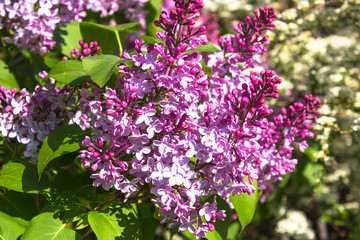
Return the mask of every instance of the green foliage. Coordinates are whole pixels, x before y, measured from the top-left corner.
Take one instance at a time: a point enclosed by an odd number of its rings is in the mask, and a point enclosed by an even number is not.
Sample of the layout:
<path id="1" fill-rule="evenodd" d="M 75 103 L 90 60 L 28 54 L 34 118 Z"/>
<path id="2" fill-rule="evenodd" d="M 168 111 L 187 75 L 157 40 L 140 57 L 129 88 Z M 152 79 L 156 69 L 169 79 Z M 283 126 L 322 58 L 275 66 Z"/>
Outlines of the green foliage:
<path id="1" fill-rule="evenodd" d="M 48 77 L 52 77 L 53 78 L 60 83 L 65 84 L 78 84 L 86 81 L 89 77 L 85 71 L 81 62 L 76 60 L 67 60 L 65 61 L 61 61 L 54 66 L 49 73 Z"/>
<path id="2" fill-rule="evenodd" d="M 82 39 L 80 31 L 80 26 L 79 22 L 75 21 L 74 22 L 68 23 L 57 27 L 54 32 L 54 39 L 56 43 L 55 47 L 60 50 L 61 54 L 70 57 L 70 51 L 71 51 L 76 48 L 80 50 L 80 47 L 79 40 Z"/>
<path id="3" fill-rule="evenodd" d="M 146 44 L 150 44 L 161 43 L 161 40 L 157 39 L 157 38 L 145 35 L 139 34 L 137 35 L 143 40 L 144 40 L 145 45 Z"/>
<path id="4" fill-rule="evenodd" d="M 0 212 L 0 235 L 1 239 L 8 240 L 12 240 L 16 239 L 21 235 L 22 235 L 25 230 L 25 229 L 28 224 L 28 222 L 22 219 L 12 217 L 2 212 Z"/>
<path id="5" fill-rule="evenodd" d="M 13 217 L 20 218 L 26 220 L 30 220 L 39 213 L 38 208 L 42 205 L 39 199 L 39 195 L 29 194 L 25 194 L 20 192 L 12 191 L 8 191 L 4 194 L 0 194 L 0 201 L 1 211 Z"/>
<path id="6" fill-rule="evenodd" d="M 95 56 L 83 58 L 82 63 L 84 69 L 87 74 L 91 76 L 91 78 L 98 86 L 103 87 L 109 80 L 112 75 L 114 70 L 114 69 L 124 60 L 120 58 L 112 55 L 101 55 L 99 56 Z"/>
<path id="7" fill-rule="evenodd" d="M 0 85 L 6 87 L 6 89 L 14 89 L 12 88 L 20 89 L 15 77 L 14 76 L 9 70 L 8 66 L 6 64 L 3 60 L 0 60 Z"/>
<path id="8" fill-rule="evenodd" d="M 139 220 L 141 236 L 140 239 L 145 240 L 150 239 L 154 239 L 155 233 L 156 227 L 155 229 L 156 224 L 156 220 L 153 215 L 154 215 L 154 208 L 152 204 L 140 204 L 137 206 L 138 212 L 138 220 Z"/>
<path id="9" fill-rule="evenodd" d="M 144 7 L 144 9 L 148 11 L 148 15 L 147 13 L 145 20 L 146 20 L 146 31 L 147 35 L 152 36 L 154 37 L 157 31 L 158 33 L 159 29 L 159 28 L 154 25 L 154 21 L 159 19 L 160 14 L 161 12 L 161 8 L 160 8 L 162 0 L 149 0 Z"/>
<path id="10" fill-rule="evenodd" d="M 257 187 L 257 181 L 254 180 L 254 187 L 256 188 L 256 192 L 250 195 L 244 193 L 239 196 L 237 195 L 231 195 L 230 198 L 238 217 L 241 227 L 241 231 L 243 231 L 246 226 L 252 221 L 255 211 L 257 203 L 259 200 L 261 196 L 261 189 Z"/>
<path id="11" fill-rule="evenodd" d="M 231 221 L 231 214 L 232 214 L 229 206 L 226 202 L 226 201 L 221 198 L 222 197 L 217 196 L 216 199 L 218 210 L 225 210 L 226 217 L 223 222 L 219 220 L 215 222 L 215 230 L 207 234 L 207 238 L 210 240 L 211 239 L 227 239 L 228 232 L 228 228 Z"/>
<path id="12" fill-rule="evenodd" d="M 33 239 L 42 240 L 50 240 L 48 239 L 57 240 L 78 240 L 82 239 L 80 235 L 76 232 L 66 227 L 66 225 L 62 223 L 59 219 L 53 217 L 53 213 L 47 212 L 39 215 L 33 218 L 30 222 L 23 235 L 22 240 L 35 240 Z"/>
<path id="13" fill-rule="evenodd" d="M 82 37 L 85 42 L 90 42 L 95 41 L 101 46 L 101 50 L 103 54 L 113 54 L 120 49 L 120 55 L 122 52 L 122 43 L 126 41 L 127 35 L 131 32 L 135 32 L 139 31 L 141 27 L 141 23 L 130 23 L 122 24 L 115 26 L 111 26 L 98 24 L 84 21 L 80 23 L 80 29 Z"/>
<path id="14" fill-rule="evenodd" d="M 207 75 L 212 76 L 212 71 L 210 67 L 204 64 L 200 64 L 202 65 L 202 71 L 206 73 Z"/>
<path id="15" fill-rule="evenodd" d="M 61 126 L 56 129 L 49 134 L 44 141 L 39 153 L 38 164 L 38 172 L 40 177 L 45 168 L 50 162 L 56 158 L 75 151 L 79 149 L 81 141 L 82 141 L 88 132 L 81 130 L 79 126 L 74 124 L 75 125 L 71 125 Z"/>
<path id="16" fill-rule="evenodd" d="M 213 45 L 214 44 L 210 42 L 209 41 L 207 45 L 203 45 L 201 44 L 194 50 L 189 50 L 185 52 L 188 54 L 190 54 L 196 52 L 216 52 L 221 51 L 218 48 Z"/>
<path id="17" fill-rule="evenodd" d="M 1 174 L 0 179 L 0 186 L 16 191 L 20 192 L 33 193 L 41 193 L 45 191 L 45 190 L 49 188 L 49 184 L 48 180 L 46 176 L 44 176 L 38 181 L 38 177 L 37 172 L 35 167 L 25 166 L 24 164 L 13 162 L 8 162 L 4 167 Z"/>
<path id="18" fill-rule="evenodd" d="M 126 207 L 127 206 L 114 205 L 116 206 L 110 206 L 106 211 L 100 212 L 91 211 L 88 216 L 89 223 L 91 227 L 95 233 L 98 239 L 108 240 L 117 239 L 140 239 L 140 225 L 139 220 L 135 211 Z"/>

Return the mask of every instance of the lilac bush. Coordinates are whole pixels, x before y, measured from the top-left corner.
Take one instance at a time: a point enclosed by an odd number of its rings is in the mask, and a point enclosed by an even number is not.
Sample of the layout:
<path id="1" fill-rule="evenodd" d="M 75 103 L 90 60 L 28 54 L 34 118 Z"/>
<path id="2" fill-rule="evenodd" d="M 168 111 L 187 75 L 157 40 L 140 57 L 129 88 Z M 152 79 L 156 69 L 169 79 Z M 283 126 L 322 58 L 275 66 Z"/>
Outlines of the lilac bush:
<path id="1" fill-rule="evenodd" d="M 167 224 L 171 228 L 177 226 L 180 231 L 188 230 L 197 238 L 206 237 L 208 232 L 216 230 L 216 224 L 227 217 L 225 210 L 218 208 L 217 196 L 222 197 L 233 209 L 232 196 L 251 195 L 260 190 L 255 183 L 263 190 L 262 201 L 273 190 L 271 184 L 282 179 L 285 174 L 295 168 L 297 161 L 291 157 L 296 145 L 302 152 L 307 146 L 306 139 L 315 136 L 309 129 L 319 113 L 316 109 L 321 106 L 319 99 L 310 95 L 306 96 L 303 103 L 295 103 L 287 108 L 283 108 L 277 116 L 273 116 L 274 109 L 265 103 L 268 98 L 277 98 L 279 94 L 278 86 L 282 80 L 269 70 L 257 72 L 252 69 L 259 64 L 269 42 L 264 33 L 273 28 L 276 17 L 275 10 L 267 6 L 254 11 L 255 17 L 249 17 L 234 27 L 235 34 L 219 37 L 220 51 L 204 56 L 197 50 L 199 46 L 209 44 L 205 26 L 195 24 L 205 3 L 201 0 L 175 0 L 175 7 L 169 12 L 163 11 L 154 24 L 162 30 L 156 33 L 158 43 L 142 44 L 140 40 L 135 39 L 135 52 L 123 52 L 115 87 L 100 86 L 93 77 L 77 85 L 67 84 L 63 87 L 56 85 L 56 77 L 50 73 L 42 72 L 41 77 L 47 79 L 44 87 L 38 86 L 32 94 L 23 89 L 19 97 L 14 90 L 1 89 L 1 132 L 4 137 L 12 138 L 17 137 L 17 141 L 26 145 L 25 156 L 37 161 L 39 148 L 51 131 L 62 125 L 76 124 L 83 130 L 92 130 L 82 142 L 79 157 L 84 168 L 90 168 L 94 186 L 108 190 L 117 189 L 119 203 L 130 203 L 149 198 L 157 208 L 161 223 Z M 95 42 L 88 44 L 81 41 L 82 51 L 76 50 L 71 52 L 71 60 L 64 57 L 64 61 L 83 61 L 84 71 L 87 59 L 95 59 L 99 48 Z"/>
<path id="2" fill-rule="evenodd" d="M 47 53 L 55 46 L 56 42 L 53 38 L 55 27 L 75 21 L 80 21 L 87 16 L 86 11 L 101 12 L 100 17 L 107 17 L 117 11 L 125 11 L 128 18 L 130 19 L 137 15 L 138 20 L 142 19 L 144 14 L 143 7 L 147 0 L 135 0 L 131 1 L 115 0 L 110 1 L 100 0 L 17 0 L 13 1 L 7 0 L 0 0 L 0 30 L 4 28 L 13 35 L 10 37 L 6 37 L 5 40 L 8 43 L 14 44 L 21 49 L 39 53 Z"/>

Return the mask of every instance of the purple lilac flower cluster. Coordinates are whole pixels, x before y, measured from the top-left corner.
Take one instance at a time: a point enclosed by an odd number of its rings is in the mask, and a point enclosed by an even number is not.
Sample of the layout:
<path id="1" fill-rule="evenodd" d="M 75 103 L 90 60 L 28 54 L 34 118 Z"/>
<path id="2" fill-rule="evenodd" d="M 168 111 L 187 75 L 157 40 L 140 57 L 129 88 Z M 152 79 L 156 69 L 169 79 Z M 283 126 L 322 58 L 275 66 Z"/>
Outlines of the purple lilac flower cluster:
<path id="1" fill-rule="evenodd" d="M 86 10 L 101 12 L 101 17 L 105 17 L 114 13 L 115 11 L 124 10 L 128 13 L 128 17 L 137 16 L 144 19 L 144 12 L 142 9 L 147 0 L 135 0 L 131 1 L 117 0 L 108 1 L 100 0 L 11 0 L 0 0 L 0 30 L 6 28 L 8 32 L 13 33 L 13 37 L 6 37 L 5 41 L 25 50 L 29 49 L 31 51 L 41 53 L 46 53 L 54 47 L 56 43 L 53 39 L 53 33 L 56 27 L 65 23 L 69 23 L 75 21 L 81 21 L 86 15 Z"/>
<path id="2" fill-rule="evenodd" d="M 91 177 L 95 179 L 94 185 L 109 189 L 113 187 L 123 193 L 124 201 L 136 195 L 143 186 L 149 186 L 152 200 L 158 207 L 162 223 L 169 223 L 169 227 L 179 225 L 179 231 L 190 230 L 197 238 L 206 236 L 206 232 L 214 230 L 214 222 L 224 220 L 225 212 L 217 209 L 216 201 L 202 203 L 215 193 L 228 201 L 231 194 L 253 194 L 256 190 L 252 184 L 255 179 L 265 188 L 270 189 L 270 183 L 281 179 L 285 172 L 292 171 L 297 162 L 291 158 L 292 145 L 306 146 L 295 141 L 304 137 L 313 137 L 309 131 L 309 123 L 315 120 L 316 109 L 321 104 L 317 98 L 307 97 L 307 104 L 296 103 L 296 111 L 291 107 L 272 121 L 267 118 L 273 111 L 265 102 L 265 98 L 278 98 L 278 85 L 281 81 L 271 70 L 259 73 L 245 74 L 243 70 L 257 65 L 260 56 L 267 50 L 261 45 L 269 43 L 266 37 L 262 36 L 264 30 L 274 28 L 272 23 L 276 17 L 273 9 L 267 7 L 256 12 L 258 19 L 251 22 L 247 19 L 243 25 L 245 33 L 222 38 L 223 51 L 209 56 L 205 63 L 212 69 L 212 77 L 202 71 L 202 56 L 198 53 L 187 53 L 201 44 L 208 44 L 204 26 L 195 27 L 195 21 L 204 2 L 192 0 L 188 1 L 176 0 L 174 9 L 169 13 L 163 12 L 154 24 L 164 30 L 156 35 L 165 42 L 152 44 L 143 49 L 139 41 L 134 41 L 137 54 L 133 55 L 124 52 L 123 57 L 134 62 L 134 68 L 123 65 L 119 66 L 121 76 L 116 89 L 108 89 L 104 95 L 105 99 L 96 103 L 97 110 L 92 112 L 91 118 L 96 120 L 96 124 L 90 124 L 95 134 L 86 138 L 82 144 L 86 149 L 81 151 L 80 157 L 84 167 L 89 167 L 95 172 Z M 291 119 L 294 124 L 284 126 L 279 123 L 279 118 Z M 244 63 L 241 69 L 238 63 Z"/>
<path id="3" fill-rule="evenodd" d="M 74 95 L 74 90 L 68 86 L 60 87 L 56 87 L 56 83 L 54 79 L 50 78 L 42 88 L 39 84 L 31 95 L 26 89 L 22 89 L 19 96 L 16 97 L 17 89 L 7 90 L 3 87 L 0 87 L 0 97 L 1 101 L 0 112 L 0 127 L 2 135 L 11 139 L 16 138 L 19 143 L 26 144 L 25 156 L 30 158 L 33 162 L 37 162 L 39 148 L 49 133 L 60 125 L 67 122 L 71 123 L 80 123 L 81 117 L 78 112 L 78 108 L 83 107 L 81 104 L 75 107 L 75 103 L 76 99 Z M 80 40 L 82 50 L 74 49 L 71 53 L 72 59 L 82 59 L 82 57 L 98 55 L 96 53 L 99 49 L 96 42 L 92 42 L 88 44 Z M 38 74 L 42 80 L 49 74 L 44 71 Z M 62 60 L 68 60 L 65 56 Z M 84 102 L 84 97 L 80 102 Z"/>
<path id="4" fill-rule="evenodd" d="M 82 49 L 82 52 L 81 52 L 77 49 L 72 50 L 70 53 L 71 59 L 74 60 L 79 60 L 81 61 L 83 57 L 95 56 L 99 55 L 97 53 L 100 49 L 100 48 L 97 44 L 97 42 L 91 42 L 90 44 L 86 43 L 85 44 L 83 40 L 80 40 L 79 43 Z M 65 56 L 61 59 L 64 60 L 68 60 L 68 57 Z"/>
<path id="5" fill-rule="evenodd" d="M 286 172 L 292 171 L 297 163 L 297 159 L 292 159 L 292 151 L 296 145 L 302 150 L 307 147 L 305 138 L 312 137 L 311 124 L 319 113 L 315 110 L 320 106 L 320 100 L 310 95 L 305 97 L 305 103 L 296 103 L 271 119 L 272 109 L 264 102 L 268 98 L 277 98 L 281 81 L 272 71 L 252 72 L 248 70 L 258 64 L 268 42 L 263 32 L 274 27 L 272 23 L 276 18 L 274 8 L 266 7 L 255 11 L 256 18 L 248 18 L 234 28 L 237 34 L 219 38 L 222 50 L 203 59 L 201 53 L 193 52 L 199 45 L 208 43 L 205 26 L 196 27 L 196 21 L 204 5 L 202 0 L 174 0 L 175 8 L 168 13 L 163 11 L 155 25 L 163 29 L 156 35 L 163 42 L 144 46 L 135 40 L 136 54 L 123 53 L 123 57 L 134 64 L 119 66 L 119 76 L 116 89 L 98 87 L 90 81 L 77 89 L 78 101 L 74 101 L 69 88 L 56 88 L 49 85 L 43 89 L 39 88 L 31 97 L 25 90 L 15 101 L 15 91 L 2 91 L 1 99 L 6 103 L 1 112 L 1 129 L 3 136 L 27 136 L 34 128 L 26 128 L 35 122 L 47 124 L 44 128 L 51 130 L 64 119 L 70 124 L 77 124 L 83 129 L 92 129 L 92 134 L 83 140 L 80 156 L 83 166 L 93 171 L 94 186 L 101 186 L 106 190 L 113 188 L 119 190 L 123 202 L 142 197 L 150 197 L 158 209 L 161 223 L 168 223 L 170 227 L 179 226 L 180 231 L 190 230 L 197 238 L 206 236 L 206 232 L 214 230 L 216 221 L 224 221 L 226 211 L 218 209 L 216 201 L 208 199 L 217 195 L 230 202 L 230 195 L 253 194 L 256 190 L 252 183 L 256 180 L 267 193 L 271 190 L 271 183 L 280 180 Z M 85 57 L 89 54 L 95 54 L 96 44 L 82 44 L 85 48 L 81 54 L 74 49 L 72 59 Z M 211 75 L 203 72 L 203 63 L 211 68 Z M 40 141 L 47 132 L 33 132 Z M 39 114 L 39 118 L 25 118 L 32 114 Z M 26 138 L 19 138 L 19 142 L 29 144 Z M 35 97 L 42 98 L 35 101 L 27 100 Z M 39 111 L 40 106 L 45 110 Z"/>
<path id="6" fill-rule="evenodd" d="M 68 113 L 67 106 L 71 106 L 74 104 L 74 100 L 71 96 L 72 90 L 66 87 L 62 88 L 55 87 L 55 82 L 52 80 L 47 82 L 43 88 L 38 85 L 31 96 L 24 88 L 20 93 L 19 97 L 15 99 L 16 89 L 6 91 L 4 87 L 0 87 L 0 98 L 2 102 L 0 117 L 1 125 L 1 132 L 4 137 L 16 138 L 19 143 L 26 144 L 26 150 L 23 155 L 31 158 L 33 162 L 37 161 L 39 148 L 48 134 L 62 123 L 63 119 L 68 117 Z"/>

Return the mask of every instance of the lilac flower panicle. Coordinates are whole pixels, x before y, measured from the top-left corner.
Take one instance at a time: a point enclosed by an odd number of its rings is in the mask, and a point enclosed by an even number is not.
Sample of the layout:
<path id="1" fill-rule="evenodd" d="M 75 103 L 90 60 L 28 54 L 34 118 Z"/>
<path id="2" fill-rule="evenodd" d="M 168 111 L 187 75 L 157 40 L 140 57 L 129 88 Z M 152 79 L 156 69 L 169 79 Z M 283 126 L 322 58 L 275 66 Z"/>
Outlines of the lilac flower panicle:
<path id="1" fill-rule="evenodd" d="M 267 7 L 256 10 L 254 18 L 246 17 L 245 21 L 234 27 L 236 34 L 218 39 L 222 50 L 203 59 L 200 53 L 188 53 L 202 44 L 207 44 L 206 27 L 195 24 L 204 5 L 203 0 L 175 0 L 173 9 L 168 12 L 164 11 L 154 24 L 162 30 L 155 35 L 163 42 L 143 46 L 139 40 L 135 40 L 135 54 L 123 53 L 124 58 L 135 63 L 130 67 L 120 63 L 116 88 L 99 88 L 89 80 L 76 89 L 78 100 L 73 100 L 73 89 L 68 87 L 57 88 L 51 80 L 44 88 L 37 87 L 32 95 L 23 90 L 18 97 L 15 91 L 1 88 L 0 131 L 4 137 L 20 136 L 18 141 L 27 144 L 27 156 L 36 157 L 36 150 L 48 133 L 61 124 L 77 124 L 83 129 L 91 129 L 92 134 L 86 137 L 81 144 L 83 148 L 79 155 L 83 166 L 92 172 L 93 185 L 108 190 L 114 188 L 119 191 L 119 197 L 122 202 L 137 201 L 140 196 L 148 196 L 157 208 L 161 223 L 167 223 L 169 227 L 179 227 L 179 231 L 190 230 L 196 238 L 205 237 L 207 232 L 215 230 L 216 221 L 223 221 L 226 217 L 225 211 L 218 209 L 215 197 L 213 201 L 207 201 L 212 196 L 218 196 L 230 203 L 230 195 L 252 194 L 256 192 L 254 181 L 264 190 L 262 202 L 273 189 L 272 183 L 281 180 L 286 173 L 293 171 L 298 161 L 291 156 L 297 146 L 302 152 L 307 146 L 306 139 L 314 136 L 310 126 L 316 119 L 321 102 L 318 98 L 308 95 L 302 103 L 296 103 L 284 109 L 276 116 L 272 116 L 273 110 L 266 102 L 268 98 L 278 98 L 281 79 L 272 71 L 247 71 L 258 65 L 267 48 L 263 46 L 269 43 L 263 32 L 273 29 L 276 16 L 274 8 Z M 70 58 L 79 60 L 90 55 L 94 55 L 98 49 L 96 43 L 87 44 L 80 42 L 83 51 L 73 50 Z M 211 77 L 203 71 L 202 64 L 208 65 L 212 72 Z M 40 75 L 44 77 L 48 74 L 44 72 Z"/>

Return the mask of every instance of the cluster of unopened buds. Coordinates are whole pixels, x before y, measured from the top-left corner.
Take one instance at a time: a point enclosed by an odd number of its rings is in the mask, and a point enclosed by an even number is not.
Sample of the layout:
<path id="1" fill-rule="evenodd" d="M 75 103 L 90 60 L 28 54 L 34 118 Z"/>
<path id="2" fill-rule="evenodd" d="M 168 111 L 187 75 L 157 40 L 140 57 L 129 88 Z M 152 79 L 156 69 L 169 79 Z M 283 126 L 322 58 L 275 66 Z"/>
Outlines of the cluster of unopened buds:
<path id="1" fill-rule="evenodd" d="M 94 186 L 101 186 L 106 190 L 114 188 L 121 192 L 123 202 L 136 198 L 141 191 L 143 197 L 149 197 L 158 208 L 162 223 L 168 223 L 170 227 L 179 226 L 180 231 L 190 230 L 197 238 L 206 236 L 206 232 L 215 230 L 214 222 L 225 219 L 225 210 L 218 210 L 216 201 L 212 196 L 217 195 L 229 202 L 230 195 L 251 194 L 255 192 L 254 179 L 266 194 L 271 190 L 271 183 L 282 179 L 286 172 L 292 171 L 298 162 L 291 156 L 296 145 L 302 150 L 307 146 L 305 138 L 314 136 L 309 130 L 318 113 L 315 108 L 320 107 L 320 99 L 308 95 L 303 103 L 297 103 L 284 110 L 277 116 L 271 117 L 273 110 L 265 103 L 267 98 L 278 98 L 278 85 L 282 80 L 271 71 L 247 73 L 243 71 L 257 65 L 266 49 L 262 46 L 269 43 L 263 32 L 274 27 L 272 22 L 276 19 L 275 10 L 267 6 L 255 12 L 255 18 L 246 17 L 245 22 L 234 27 L 237 34 L 220 38 L 221 51 L 210 55 L 205 59 L 197 52 L 187 53 L 201 44 L 208 44 L 207 36 L 203 34 L 205 26 L 196 27 L 195 21 L 204 5 L 202 0 L 175 0 L 175 8 L 169 13 L 163 12 L 154 24 L 162 29 L 156 36 L 164 42 L 142 46 L 139 40 L 135 41 L 136 54 L 123 53 L 124 58 L 134 63 L 132 68 L 124 64 L 119 66 L 119 78 L 115 89 L 98 87 L 90 81 L 76 88 L 67 87 L 57 88 L 54 82 L 48 82 L 44 89 L 39 87 L 32 95 L 23 90 L 17 99 L 14 91 L 1 90 L 1 132 L 6 137 L 22 136 L 17 141 L 27 144 L 34 144 L 26 139 L 37 137 L 38 146 L 50 131 L 60 124 L 77 124 L 83 129 L 91 129 L 93 133 L 84 139 L 79 156 L 84 166 L 94 172 L 91 176 L 94 180 Z M 83 54 L 75 50 L 72 55 L 73 59 L 96 54 L 97 47 L 95 43 L 88 45 L 82 44 Z M 203 71 L 203 63 L 212 69 L 210 75 Z M 28 128 L 35 123 L 40 126 Z M 150 189 L 144 195 L 143 189 Z"/>

